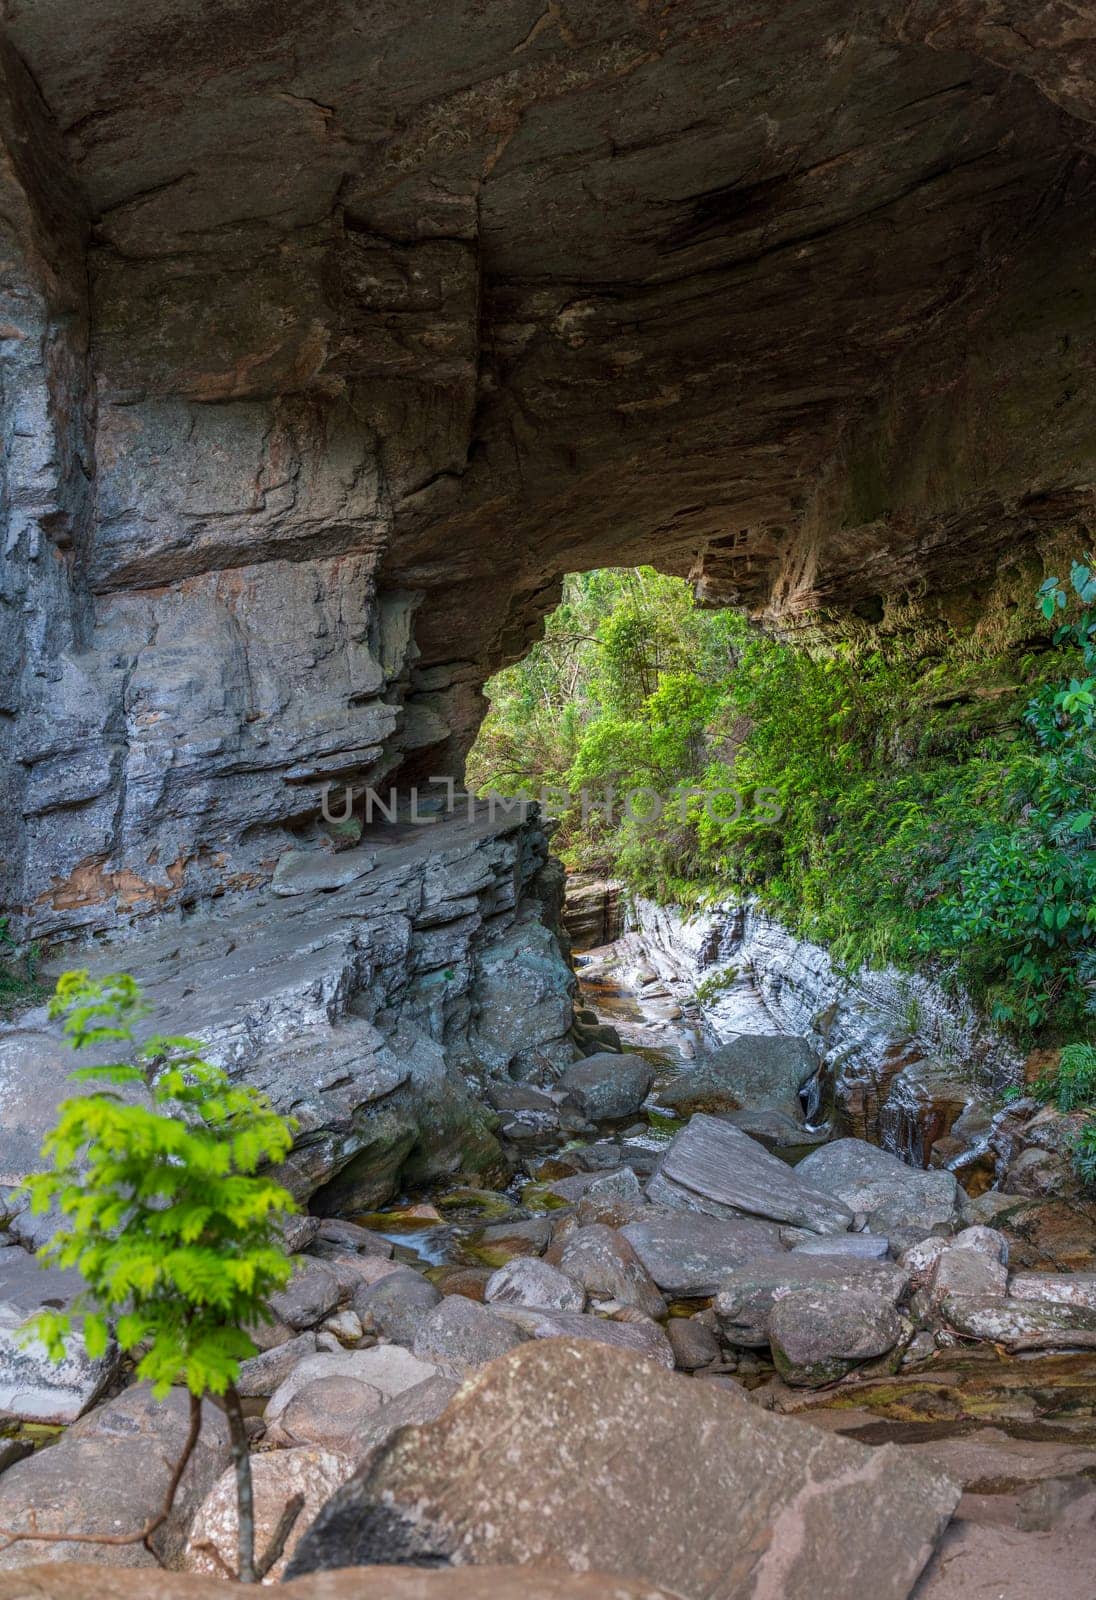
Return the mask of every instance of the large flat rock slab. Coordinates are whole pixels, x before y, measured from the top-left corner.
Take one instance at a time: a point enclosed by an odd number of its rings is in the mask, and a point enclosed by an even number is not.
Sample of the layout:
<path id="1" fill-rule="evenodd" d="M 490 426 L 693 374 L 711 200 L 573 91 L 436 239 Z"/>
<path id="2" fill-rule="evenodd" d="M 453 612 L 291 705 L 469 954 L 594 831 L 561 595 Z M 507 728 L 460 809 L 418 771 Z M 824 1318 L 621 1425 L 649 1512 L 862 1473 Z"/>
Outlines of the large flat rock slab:
<path id="1" fill-rule="evenodd" d="M 802 1180 L 798 1173 L 741 1130 L 707 1114 L 698 1114 L 675 1136 L 646 1192 L 656 1205 L 699 1211 L 723 1218 L 749 1216 L 806 1228 L 821 1234 L 845 1233 L 854 1221 L 853 1211 L 839 1198 Z"/>
<path id="2" fill-rule="evenodd" d="M 380 1533 L 459 1564 L 518 1563 L 531 1574 L 543 1566 L 613 1571 L 692 1600 L 816 1600 L 839 1596 L 904 1600 L 935 1547 L 959 1498 L 959 1489 L 940 1469 L 907 1459 L 891 1445 L 874 1450 L 763 1412 L 739 1394 L 663 1371 L 623 1353 L 562 1339 L 526 1345 L 493 1363 L 463 1388 L 437 1422 L 402 1434 L 338 1492 L 300 1544 L 291 1574 L 370 1561 Z"/>
<path id="3" fill-rule="evenodd" d="M 714 1295 L 728 1274 L 760 1256 L 769 1257 L 782 1251 L 778 1224 L 758 1220 L 713 1218 L 699 1213 L 662 1214 L 655 1212 L 625 1226 L 621 1231 L 658 1287 L 672 1296 L 703 1297 Z"/>
<path id="4" fill-rule="evenodd" d="M 450 1569 L 439 1571 L 381 1565 L 303 1578 L 278 1588 L 287 1600 L 674 1600 L 659 1589 L 612 1575 L 597 1573 L 575 1574 L 505 1568 Z M 106 1592 L 101 1568 L 66 1562 L 63 1566 L 36 1567 L 13 1578 L 0 1577 L 0 1600 L 103 1600 Z M 109 1591 L 114 1600 L 224 1600 L 228 1592 L 224 1579 L 164 1571 L 126 1572 L 111 1573 Z"/>

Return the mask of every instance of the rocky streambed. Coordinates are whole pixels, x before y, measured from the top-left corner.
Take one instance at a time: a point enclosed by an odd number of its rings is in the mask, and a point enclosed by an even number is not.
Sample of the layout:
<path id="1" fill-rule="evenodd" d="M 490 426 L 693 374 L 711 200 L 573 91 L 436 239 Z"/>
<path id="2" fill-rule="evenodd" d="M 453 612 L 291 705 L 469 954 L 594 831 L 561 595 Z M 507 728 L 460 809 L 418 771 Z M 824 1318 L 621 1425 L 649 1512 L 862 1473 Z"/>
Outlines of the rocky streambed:
<path id="1" fill-rule="evenodd" d="M 373 1567 L 352 1593 L 419 1600 L 465 1595 L 463 1565 L 481 1568 L 476 1594 L 509 1597 L 520 1564 L 524 1599 L 580 1600 L 596 1572 L 599 1595 L 932 1597 L 1096 1592 L 1096 1265 L 1087 1200 L 1066 1187 L 1067 1128 L 1024 1100 L 989 1118 L 997 1171 L 988 1189 L 946 1163 L 918 1166 L 840 1126 L 816 1033 L 784 1029 L 755 973 L 735 972 L 715 991 L 724 1025 L 632 942 L 580 959 L 577 1003 L 550 926 L 559 893 L 534 832 L 473 822 L 446 831 L 442 864 L 414 838 L 287 863 L 267 909 L 159 931 L 139 949 L 149 987 L 182 1013 L 197 991 L 210 1044 L 310 1119 L 289 1172 L 303 1203 L 286 1239 L 296 1267 L 244 1369 L 261 1551 L 297 1495 L 303 1501 L 271 1579 L 290 1578 L 300 1595 L 342 1595 L 337 1568 Z M 10 1438 L 0 1464 L 0 1530 L 133 1528 L 158 1506 L 187 1427 L 183 1395 L 158 1405 L 111 1355 L 92 1363 L 76 1343 L 61 1370 L 16 1347 L 17 1326 L 44 1299 L 62 1303 L 80 1287 L 73 1275 L 39 1271 L 30 1221 L 13 1205 L 0 1258 L 2 1377 Z M 95 1594 L 87 1564 L 165 1565 L 219 1588 L 235 1559 L 233 1484 L 224 1417 L 210 1404 L 202 1442 L 152 1548 L 23 1543 L 0 1548 L 0 1597 Z M 13 1121 L 45 1117 L 51 1032 L 33 1015 L 0 1035 Z M 429 1567 L 413 1590 L 390 1563 Z M 173 1598 L 172 1577 L 138 1593 Z"/>

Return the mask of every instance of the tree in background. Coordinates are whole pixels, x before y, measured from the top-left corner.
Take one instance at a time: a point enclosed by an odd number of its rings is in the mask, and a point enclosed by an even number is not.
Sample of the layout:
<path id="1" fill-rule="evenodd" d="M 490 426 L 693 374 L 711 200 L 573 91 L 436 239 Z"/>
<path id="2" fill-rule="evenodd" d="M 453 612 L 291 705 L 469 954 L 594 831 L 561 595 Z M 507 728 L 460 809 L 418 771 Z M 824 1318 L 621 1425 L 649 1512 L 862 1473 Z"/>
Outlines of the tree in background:
<path id="1" fill-rule="evenodd" d="M 886 629 L 860 624 L 788 641 L 771 637 L 732 611 L 698 611 L 688 584 L 646 568 L 571 576 L 540 644 L 486 686 L 492 706 L 467 769 L 471 786 L 509 792 L 565 789 L 554 846 L 569 868 L 616 875 L 637 893 L 690 908 L 732 898 L 757 900 L 803 936 L 825 943 L 840 963 L 914 966 L 969 991 L 999 1023 L 1022 1035 L 1093 1033 L 1096 923 L 1096 734 L 1096 628 L 1092 563 L 1075 562 L 1068 586 L 1048 579 L 1038 602 L 1061 625 L 1033 648 L 1029 580 L 1017 572 L 1009 604 L 988 628 L 960 633 L 939 622 Z M 624 816 L 622 795 L 649 787 L 663 798 L 657 820 Z M 615 808 L 581 809 L 581 789 L 614 792 Z"/>

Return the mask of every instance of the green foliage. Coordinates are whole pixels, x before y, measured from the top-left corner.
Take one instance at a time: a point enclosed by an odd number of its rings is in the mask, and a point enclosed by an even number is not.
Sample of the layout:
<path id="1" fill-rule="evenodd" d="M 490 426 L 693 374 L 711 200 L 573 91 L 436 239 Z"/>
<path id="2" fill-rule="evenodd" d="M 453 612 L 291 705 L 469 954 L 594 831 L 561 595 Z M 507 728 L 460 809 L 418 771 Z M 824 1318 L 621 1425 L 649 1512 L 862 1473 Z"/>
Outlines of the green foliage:
<path id="1" fill-rule="evenodd" d="M 42 1003 L 50 992 L 38 982 L 37 972 L 41 949 L 36 942 L 23 947 L 11 933 L 8 917 L 0 917 L 0 1018 L 7 1020 L 25 1008 Z"/>
<path id="2" fill-rule="evenodd" d="M 639 893 L 689 906 L 751 896 L 848 965 L 891 962 L 962 985 L 1014 1032 L 1092 1033 L 1096 983 L 1096 577 L 1088 560 L 1073 562 L 1068 585 L 1048 578 L 1033 608 L 1057 624 L 1035 645 L 1027 619 L 957 636 L 939 621 L 920 633 L 866 629 L 837 643 L 774 640 L 733 612 L 698 612 L 686 583 L 644 569 L 570 577 L 541 644 L 487 685 L 492 707 L 469 765 L 469 782 L 511 793 L 548 784 L 570 791 L 652 787 L 667 800 L 658 822 L 644 822 L 601 806 L 562 805 L 555 847 L 569 866 L 617 874 Z"/>
<path id="3" fill-rule="evenodd" d="M 72 1081 L 104 1087 L 64 1101 L 42 1151 L 51 1166 L 26 1182 L 36 1213 L 56 1206 L 64 1219 L 45 1253 L 51 1263 L 80 1270 L 89 1287 L 71 1308 L 83 1317 L 84 1340 L 93 1358 L 103 1353 L 112 1334 L 124 1351 L 138 1353 L 137 1374 L 151 1381 L 158 1398 L 182 1380 L 194 1394 L 222 1393 L 235 1382 L 240 1361 L 256 1352 L 244 1326 L 268 1318 L 267 1298 L 287 1282 L 292 1270 L 277 1233 L 277 1220 L 295 1208 L 290 1194 L 257 1169 L 288 1154 L 293 1130 L 254 1088 L 233 1085 L 224 1072 L 202 1059 L 199 1043 L 189 1038 L 156 1036 L 137 1046 L 133 1028 L 148 1011 L 135 980 L 123 973 L 95 980 L 81 970 L 60 977 L 50 1008 L 74 1050 L 108 1047 L 119 1059 L 72 1072 Z M 45 1311 L 31 1325 L 31 1336 L 42 1338 L 52 1359 L 61 1360 L 72 1322 L 71 1312 Z"/>

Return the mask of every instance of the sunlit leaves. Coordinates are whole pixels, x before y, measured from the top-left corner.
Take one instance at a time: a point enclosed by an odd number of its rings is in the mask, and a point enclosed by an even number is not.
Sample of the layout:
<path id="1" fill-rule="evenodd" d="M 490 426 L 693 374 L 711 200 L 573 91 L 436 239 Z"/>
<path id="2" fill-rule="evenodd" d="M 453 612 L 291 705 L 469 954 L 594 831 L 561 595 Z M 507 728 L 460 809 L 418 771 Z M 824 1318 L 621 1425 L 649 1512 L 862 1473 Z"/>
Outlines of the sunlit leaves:
<path id="1" fill-rule="evenodd" d="M 102 1083 L 109 1087 L 65 1101 L 42 1149 L 48 1167 L 26 1182 L 34 1211 L 54 1208 L 62 1220 L 45 1255 L 56 1265 L 79 1268 L 89 1287 L 68 1312 L 45 1312 L 29 1324 L 29 1334 L 43 1340 L 52 1359 L 60 1360 L 76 1314 L 92 1356 L 105 1352 L 111 1331 L 120 1348 L 139 1355 L 137 1370 L 161 1394 L 181 1380 L 195 1393 L 222 1392 L 235 1379 L 239 1362 L 255 1350 L 243 1327 L 267 1316 L 266 1301 L 291 1273 L 275 1224 L 295 1206 L 288 1192 L 258 1170 L 287 1156 L 294 1131 L 257 1090 L 237 1083 L 204 1059 L 197 1040 L 156 1036 L 137 1046 L 133 1027 L 148 1011 L 136 983 L 124 973 L 94 980 L 82 971 L 61 977 L 51 1007 L 75 1048 L 122 1044 L 130 1060 L 82 1069 L 71 1076 L 82 1085 Z"/>

